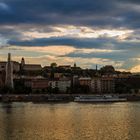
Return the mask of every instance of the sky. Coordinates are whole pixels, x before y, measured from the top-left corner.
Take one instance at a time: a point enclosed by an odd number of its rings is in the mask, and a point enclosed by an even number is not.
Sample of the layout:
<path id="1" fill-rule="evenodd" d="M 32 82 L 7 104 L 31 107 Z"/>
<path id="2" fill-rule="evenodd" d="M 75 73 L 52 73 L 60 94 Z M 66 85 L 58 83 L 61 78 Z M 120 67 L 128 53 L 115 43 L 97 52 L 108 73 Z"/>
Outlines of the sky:
<path id="1" fill-rule="evenodd" d="M 23 56 L 25 59 L 26 63 L 41 64 L 42 66 L 49 65 L 53 62 L 55 62 L 59 65 L 65 64 L 72 65 L 75 63 L 82 68 L 90 68 L 94 69 L 97 63 L 99 68 L 105 65 L 113 65 L 115 69 L 123 71 L 140 72 L 140 0 L 0 0 L 0 61 L 6 60 L 8 51 L 12 53 L 12 59 L 19 62 Z"/>

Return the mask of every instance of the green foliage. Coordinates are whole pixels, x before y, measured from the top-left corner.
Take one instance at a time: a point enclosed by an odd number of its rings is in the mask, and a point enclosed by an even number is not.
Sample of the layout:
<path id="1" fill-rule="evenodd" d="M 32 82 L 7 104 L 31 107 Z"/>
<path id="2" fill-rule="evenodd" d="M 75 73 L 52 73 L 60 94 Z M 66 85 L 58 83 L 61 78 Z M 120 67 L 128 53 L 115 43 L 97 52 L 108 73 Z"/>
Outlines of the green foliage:
<path id="1" fill-rule="evenodd" d="M 52 62 L 50 66 L 52 67 L 50 68 L 53 68 L 57 67 L 57 64 L 54 62 L 53 63 Z"/>
<path id="2" fill-rule="evenodd" d="M 115 73 L 115 70 L 113 66 L 109 65 L 102 67 L 100 70 L 102 74 L 111 74 Z"/>
<path id="3" fill-rule="evenodd" d="M 131 85 L 130 85 L 123 81 L 118 81 L 120 82 L 116 83 L 115 90 L 116 93 L 131 93 L 131 87 L 132 89 Z"/>
<path id="4" fill-rule="evenodd" d="M 81 93 L 79 94 L 89 93 L 90 91 L 90 89 L 88 85 L 77 85 L 75 86 L 70 88 L 70 91 L 74 94 L 75 93 L 76 94 Z"/>
<path id="5" fill-rule="evenodd" d="M 4 94 L 13 93 L 14 89 L 13 91 L 13 88 L 6 86 L 2 87 L 0 89 L 0 94 Z"/>
<path id="6" fill-rule="evenodd" d="M 17 94 L 27 94 L 31 93 L 31 88 L 30 87 L 26 87 L 24 84 L 24 80 L 17 80 L 19 81 L 14 81 L 14 93 Z"/>
<path id="7" fill-rule="evenodd" d="M 52 88 L 50 85 L 47 89 L 47 92 L 51 94 L 58 94 L 59 92 L 59 88 L 58 87 Z"/>

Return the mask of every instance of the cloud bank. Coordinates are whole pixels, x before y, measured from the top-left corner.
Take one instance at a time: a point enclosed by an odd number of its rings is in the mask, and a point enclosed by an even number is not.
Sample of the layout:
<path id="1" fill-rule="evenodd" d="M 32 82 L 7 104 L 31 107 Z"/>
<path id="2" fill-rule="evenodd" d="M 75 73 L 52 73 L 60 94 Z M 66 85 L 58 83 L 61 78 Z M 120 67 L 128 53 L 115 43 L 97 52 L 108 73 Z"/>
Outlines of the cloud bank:
<path id="1" fill-rule="evenodd" d="M 19 61 L 21 56 L 26 57 L 28 62 L 40 62 L 44 65 L 48 65 L 51 61 L 55 61 L 59 63 L 72 63 L 76 62 L 83 67 L 94 68 L 97 63 L 102 66 L 108 63 L 114 65 L 118 69 L 122 69 L 134 71 L 140 71 L 140 60 L 137 58 L 140 58 L 140 36 L 139 38 L 140 30 L 140 0 L 108 0 L 106 3 L 106 0 L 85 0 L 87 1 L 75 0 L 68 1 L 64 0 L 48 0 L 46 1 L 42 0 L 36 1 L 38 0 L 3 0 L 0 4 L 0 59 L 2 60 L 6 58 L 6 54 L 10 47 L 10 49 L 13 54 L 15 59 Z"/>

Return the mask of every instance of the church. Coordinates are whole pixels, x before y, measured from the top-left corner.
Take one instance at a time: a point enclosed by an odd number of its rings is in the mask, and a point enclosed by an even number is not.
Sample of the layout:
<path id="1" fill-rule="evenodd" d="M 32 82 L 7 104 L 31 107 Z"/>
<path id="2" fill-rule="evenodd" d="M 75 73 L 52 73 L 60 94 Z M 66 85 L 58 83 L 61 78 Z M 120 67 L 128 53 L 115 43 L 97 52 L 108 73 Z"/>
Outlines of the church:
<path id="1" fill-rule="evenodd" d="M 16 74 L 22 70 L 25 71 L 32 71 L 30 72 L 40 71 L 42 70 L 42 66 L 39 64 L 27 64 L 26 65 L 25 60 L 26 59 L 22 58 L 20 63 L 12 60 L 11 58 L 11 54 L 9 53 L 8 52 L 8 57 L 7 61 L 0 61 L 0 86 L 4 86 L 5 85 L 12 88 L 14 87 L 13 81 L 16 76 Z"/>

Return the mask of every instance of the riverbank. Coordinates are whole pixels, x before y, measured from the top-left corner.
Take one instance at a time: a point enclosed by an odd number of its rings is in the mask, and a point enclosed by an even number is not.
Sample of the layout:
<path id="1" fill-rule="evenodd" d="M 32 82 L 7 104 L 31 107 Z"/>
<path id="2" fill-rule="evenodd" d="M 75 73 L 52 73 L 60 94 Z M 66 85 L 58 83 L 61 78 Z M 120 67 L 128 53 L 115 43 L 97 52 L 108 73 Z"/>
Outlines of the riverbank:
<path id="1" fill-rule="evenodd" d="M 60 94 L 62 95 L 57 95 L 41 94 L 37 94 L 23 95 L 25 94 L 19 95 L 17 95 L 13 94 L 15 95 L 9 94 L 5 94 L 7 95 L 1 95 L 0 100 L 2 102 L 67 102 L 72 101 L 74 100 L 74 96 L 63 94 L 64 95 Z"/>
<path id="2" fill-rule="evenodd" d="M 50 94 L 52 95 L 48 94 L 32 94 L 26 95 L 24 94 L 20 95 L 10 94 L 6 94 L 4 95 L 0 95 L 0 102 L 32 102 L 36 103 L 41 102 L 69 102 L 74 101 L 74 98 L 81 95 L 92 96 L 94 95 L 92 94 L 88 95 L 86 94 Z M 116 95 L 120 98 L 126 98 L 128 102 L 129 101 L 140 101 L 140 95 L 136 95 L 132 94 L 134 95 L 126 94 L 118 94 Z"/>

